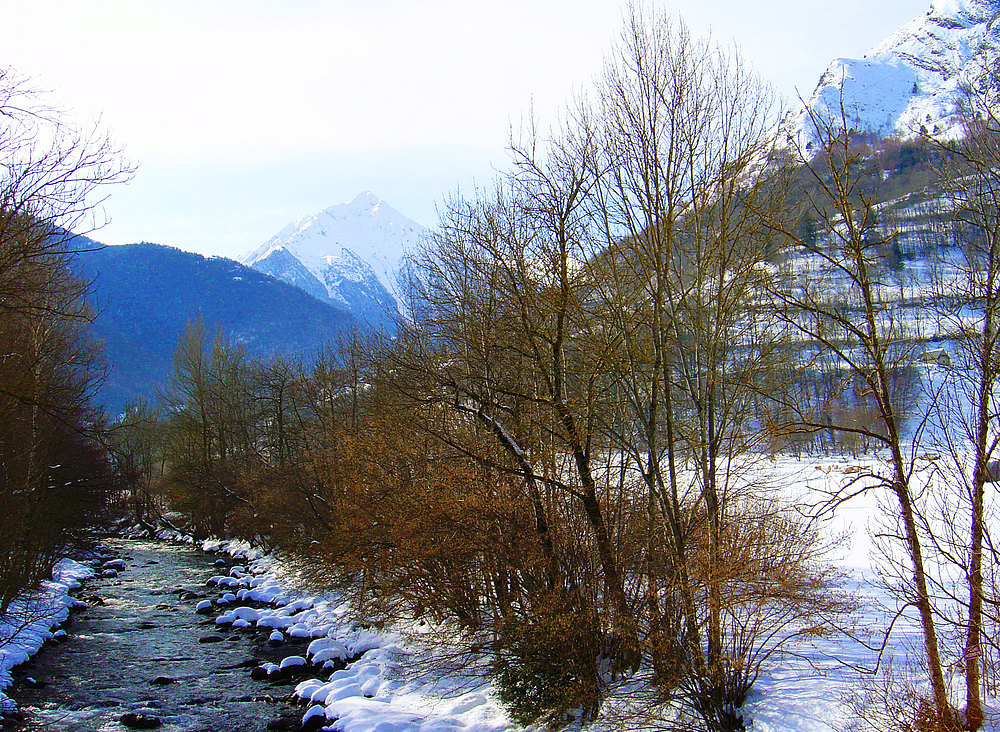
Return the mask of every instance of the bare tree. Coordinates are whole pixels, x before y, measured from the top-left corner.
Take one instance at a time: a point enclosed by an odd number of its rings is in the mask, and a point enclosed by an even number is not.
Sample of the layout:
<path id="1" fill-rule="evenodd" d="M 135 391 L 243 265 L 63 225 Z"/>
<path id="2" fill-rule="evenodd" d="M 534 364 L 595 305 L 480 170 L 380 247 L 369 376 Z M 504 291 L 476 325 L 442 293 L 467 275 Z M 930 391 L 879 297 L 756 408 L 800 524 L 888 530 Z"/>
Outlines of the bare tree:
<path id="1" fill-rule="evenodd" d="M 106 445 L 129 516 L 151 530 L 160 516 L 163 505 L 163 497 L 158 491 L 162 478 L 163 465 L 161 420 L 158 411 L 142 400 L 125 404 L 123 413 L 116 422 L 108 427 Z"/>
<path id="2" fill-rule="evenodd" d="M 965 125 L 963 138 L 935 142 L 942 159 L 941 181 L 951 203 L 950 231 L 957 233 L 957 246 L 951 246 L 951 236 L 944 243 L 933 303 L 943 332 L 952 340 L 954 368 L 947 369 L 939 400 L 945 444 L 955 468 L 951 475 L 962 488 L 942 514 L 942 543 L 969 587 L 966 600 L 955 599 L 964 612 L 958 623 L 962 631 L 966 702 L 966 729 L 978 729 L 983 721 L 981 692 L 984 643 L 990 641 L 986 625 L 1000 626 L 995 597 L 984 584 L 984 565 L 995 568 L 997 557 L 986 512 L 986 486 L 996 480 L 997 429 L 1000 400 L 997 389 L 1000 372 L 1000 119 L 997 115 L 1000 81 L 995 68 L 983 66 L 975 81 L 967 83 L 960 112 Z M 960 500 L 962 511 L 955 512 L 956 499 Z"/>
<path id="3" fill-rule="evenodd" d="M 593 146 L 587 126 L 573 119 L 546 139 L 533 128 L 512 145 L 513 169 L 492 194 L 472 202 L 457 200 L 447 207 L 438 233 L 418 265 L 421 290 L 416 327 L 427 329 L 416 337 L 429 345 L 417 361 L 429 376 L 424 385 L 436 401 L 449 405 L 455 414 L 440 427 L 442 439 L 454 440 L 446 431 L 453 428 L 468 436 L 488 434 L 499 454 L 488 457 L 496 466 L 520 477 L 533 514 L 536 539 L 546 559 L 545 593 L 532 599 L 534 609 L 577 607 L 582 618 L 596 612 L 595 627 L 604 640 L 582 654 L 604 655 L 615 670 L 634 669 L 642 656 L 631 581 L 622 549 L 631 504 L 621 471 L 612 470 L 613 457 L 601 424 L 614 386 L 609 379 L 602 333 L 602 306 L 595 294 L 592 231 L 595 225 L 588 202 L 593 184 Z M 598 588 L 587 575 L 592 566 L 597 568 Z M 596 699 L 590 699 L 585 716 L 596 713 Z M 567 561 L 574 552 L 584 552 L 579 560 Z"/>
<path id="4" fill-rule="evenodd" d="M 828 360 L 843 374 L 837 392 L 869 401 L 872 421 L 845 420 L 812 404 L 791 405 L 794 416 L 785 427 L 809 431 L 830 430 L 862 438 L 887 455 L 884 470 L 877 468 L 853 480 L 829 498 L 830 508 L 858 493 L 881 488 L 891 496 L 892 515 L 909 567 L 899 575 L 904 604 L 916 608 L 932 699 L 925 713 L 934 729 L 953 730 L 960 726 L 950 703 L 944 676 L 933 576 L 929 570 L 927 520 L 921 501 L 925 477 L 914 471 L 916 458 L 927 415 L 917 416 L 911 435 L 905 433 L 905 421 L 912 405 L 912 390 L 906 387 L 913 364 L 914 335 L 893 308 L 892 272 L 886 261 L 887 245 L 898 233 L 884 228 L 878 217 L 880 169 L 873 150 L 858 138 L 843 110 L 837 119 L 825 119 L 814 114 L 811 119 L 814 144 L 810 155 L 801 149 L 799 159 L 810 180 L 801 192 L 810 211 L 825 235 L 812 243 L 801 238 L 785 224 L 776 226 L 793 241 L 797 257 L 791 260 L 791 287 L 773 289 L 777 304 L 775 315 L 798 332 L 803 364 L 808 368 L 817 360 Z"/>
<path id="5" fill-rule="evenodd" d="M 606 304 L 606 337 L 613 345 L 628 416 L 616 431 L 616 445 L 636 467 L 646 485 L 649 522 L 647 597 L 652 650 L 657 676 L 667 686 L 678 679 L 708 729 L 740 729 L 739 708 L 767 657 L 804 627 L 813 625 L 831 607 L 804 592 L 788 603 L 777 598 L 778 578 L 798 577 L 805 586 L 820 575 L 815 540 L 803 526 L 794 529 L 770 498 L 747 491 L 753 456 L 759 454 L 766 433 L 762 397 L 786 356 L 781 329 L 766 310 L 765 294 L 779 271 L 772 263 L 783 242 L 765 220 L 784 206 L 785 186 L 769 163 L 774 107 L 770 93 L 736 56 L 691 36 L 683 21 L 633 12 L 600 85 L 593 124 L 600 149 L 596 161 L 598 212 L 606 246 L 597 263 L 599 291 Z M 775 522 L 795 538 L 802 564 L 764 572 L 768 557 L 755 555 L 748 525 L 764 528 Z M 655 567 L 654 556 L 666 557 L 664 569 Z M 671 614 L 681 621 L 671 629 Z M 662 535 L 652 529 L 662 521 Z"/>

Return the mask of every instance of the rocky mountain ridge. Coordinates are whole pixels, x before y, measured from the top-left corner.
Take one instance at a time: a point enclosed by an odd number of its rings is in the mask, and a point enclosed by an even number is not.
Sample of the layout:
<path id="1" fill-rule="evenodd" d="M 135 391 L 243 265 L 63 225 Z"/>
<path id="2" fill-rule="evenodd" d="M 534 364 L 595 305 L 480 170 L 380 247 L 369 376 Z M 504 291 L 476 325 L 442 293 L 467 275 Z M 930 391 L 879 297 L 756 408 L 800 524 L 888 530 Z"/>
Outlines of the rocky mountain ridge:
<path id="1" fill-rule="evenodd" d="M 913 137 L 923 133 L 948 137 L 961 134 L 959 108 L 963 85 L 980 80 L 987 69 L 993 68 L 1000 57 L 1000 0 L 934 0 L 925 13 L 899 28 L 860 59 L 837 58 L 826 69 L 809 99 L 787 115 L 782 126 L 788 140 L 807 146 L 811 137 L 810 113 L 828 119 L 839 117 L 842 98 L 849 125 L 859 130 L 885 136 Z"/>

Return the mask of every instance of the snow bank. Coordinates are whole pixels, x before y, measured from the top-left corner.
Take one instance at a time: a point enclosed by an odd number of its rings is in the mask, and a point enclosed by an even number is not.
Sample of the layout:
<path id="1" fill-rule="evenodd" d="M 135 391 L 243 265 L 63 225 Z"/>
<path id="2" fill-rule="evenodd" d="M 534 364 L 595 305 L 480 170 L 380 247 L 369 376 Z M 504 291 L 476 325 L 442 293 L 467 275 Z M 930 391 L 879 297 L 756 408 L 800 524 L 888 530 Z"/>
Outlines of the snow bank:
<path id="1" fill-rule="evenodd" d="M 336 594 L 313 595 L 299 591 L 290 565 L 243 544 L 213 541 L 205 546 L 234 554 L 245 566 L 238 571 L 239 601 L 253 601 L 266 607 L 229 606 L 219 618 L 220 624 L 244 622 L 269 631 L 276 646 L 291 638 L 311 638 L 303 657 L 261 668 L 267 675 L 300 667 L 307 661 L 317 676 L 298 683 L 294 693 L 307 704 L 306 718 L 326 717 L 328 729 L 344 732 L 415 730 L 462 730 L 468 732 L 494 732 L 517 729 L 503 709 L 485 671 L 479 676 L 431 678 L 415 669 L 434 649 L 418 643 L 419 627 L 376 630 L 359 625 L 349 606 Z M 836 732 L 848 722 L 848 697 L 859 690 L 860 677 L 855 669 L 874 666 L 881 635 L 899 608 L 878 580 L 872 534 L 884 530 L 877 491 L 850 500 L 818 528 L 825 537 L 841 537 L 830 560 L 845 573 L 838 589 L 855 602 L 858 611 L 845 623 L 852 635 L 802 636 L 770 660 L 753 689 L 743 711 L 754 732 Z M 770 462 L 764 483 L 778 486 L 786 499 L 813 505 L 851 480 L 856 488 L 867 473 L 881 464 L 875 455 L 857 459 L 807 457 L 800 460 L 785 458 Z M 905 612 L 896 621 L 885 652 L 903 672 L 914 648 L 919 648 L 919 627 L 913 612 Z M 632 710 L 643 692 L 641 673 L 612 693 L 605 705 L 607 716 L 592 726 L 594 731 L 620 729 L 613 715 Z M 933 456 L 917 459 L 917 474 L 937 475 Z M 216 579 L 220 594 L 232 589 L 220 574 Z M 943 647 L 947 663 L 957 662 L 953 648 Z M 889 557 L 900 566 L 906 566 L 905 556 Z M 1000 729 L 987 723 L 983 731 Z M 996 699 L 986 702 L 995 709 Z"/>
<path id="2" fill-rule="evenodd" d="M 432 680 L 405 673 L 407 661 L 416 651 L 400 630 L 379 631 L 358 625 L 348 606 L 338 594 L 308 595 L 296 590 L 295 576 L 281 560 L 242 543 L 213 540 L 202 545 L 207 551 L 225 551 L 246 564 L 240 568 L 241 599 L 271 606 L 266 608 L 242 606 L 228 607 L 215 621 L 222 625 L 246 622 L 271 631 L 271 642 L 280 643 L 287 638 L 311 638 L 305 656 L 289 655 L 281 664 L 266 664 L 261 669 L 269 675 L 309 666 L 328 675 L 298 683 L 295 694 L 311 704 L 302 720 L 326 716 L 329 729 L 353 732 L 412 730 L 462 730 L 466 732 L 496 732 L 518 729 L 509 719 L 488 681 L 450 678 Z M 209 581 L 222 593 L 232 589 L 221 574 Z"/>
<path id="3" fill-rule="evenodd" d="M 70 591 L 79 588 L 81 580 L 94 576 L 94 569 L 70 559 L 63 559 L 54 567 L 52 579 L 41 583 L 36 593 L 31 596 L 15 601 L 0 620 L 0 712 L 11 712 L 17 710 L 13 701 L 2 692 L 12 684 L 12 668 L 26 661 L 40 649 L 45 641 L 64 633 L 56 628 L 68 618 L 71 607 L 85 604 L 69 595 Z"/>

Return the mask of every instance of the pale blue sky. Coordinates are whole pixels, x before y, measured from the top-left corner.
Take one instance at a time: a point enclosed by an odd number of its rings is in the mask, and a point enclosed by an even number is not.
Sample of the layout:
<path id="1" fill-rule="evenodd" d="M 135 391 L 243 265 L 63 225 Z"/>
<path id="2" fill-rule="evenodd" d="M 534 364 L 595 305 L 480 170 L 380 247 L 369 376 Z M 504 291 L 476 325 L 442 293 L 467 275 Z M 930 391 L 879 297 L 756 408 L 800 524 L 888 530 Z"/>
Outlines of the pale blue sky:
<path id="1" fill-rule="evenodd" d="M 261 244 L 291 220 L 371 190 L 425 226 L 435 223 L 435 207 L 449 191 L 487 183 L 503 164 L 508 130 L 532 104 L 543 122 L 559 109 L 568 95 L 594 77 L 618 29 L 625 3 L 613 0 L 261 0 L 0 0 L 0 63 L 29 76 L 82 121 L 99 118 L 141 166 L 132 184 L 114 190 L 104 207 L 112 222 L 93 236 L 108 243 L 152 241 L 203 253 L 238 257 Z M 858 57 L 899 26 L 927 10 L 931 0 L 651 0 L 656 6 L 681 15 L 696 33 L 734 44 L 785 99 L 809 95 L 822 72 L 834 57 Z"/>

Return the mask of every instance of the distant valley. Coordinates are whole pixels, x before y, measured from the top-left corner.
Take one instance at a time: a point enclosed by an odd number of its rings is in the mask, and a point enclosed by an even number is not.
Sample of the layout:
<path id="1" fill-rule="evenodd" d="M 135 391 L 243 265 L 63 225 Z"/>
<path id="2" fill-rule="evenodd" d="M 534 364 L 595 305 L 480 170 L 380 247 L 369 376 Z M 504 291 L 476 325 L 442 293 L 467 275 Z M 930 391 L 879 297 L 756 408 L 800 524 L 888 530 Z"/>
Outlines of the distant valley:
<path id="1" fill-rule="evenodd" d="M 172 372 L 172 356 L 187 321 L 202 317 L 211 334 L 216 328 L 230 341 L 242 344 L 249 355 L 266 357 L 281 354 L 309 359 L 323 346 L 360 323 L 350 314 L 299 289 L 229 259 L 204 257 L 165 246 L 144 243 L 86 249 L 77 255 L 77 269 L 82 276 L 92 281 L 91 303 L 96 312 L 92 333 L 102 341 L 109 368 L 108 377 L 98 393 L 99 401 L 114 415 L 128 400 L 142 397 L 150 399 L 169 383 Z"/>

